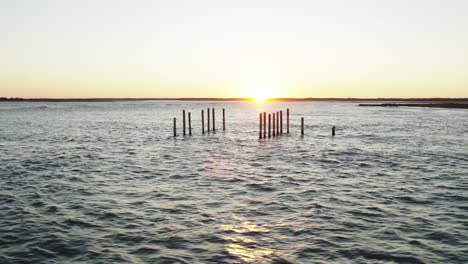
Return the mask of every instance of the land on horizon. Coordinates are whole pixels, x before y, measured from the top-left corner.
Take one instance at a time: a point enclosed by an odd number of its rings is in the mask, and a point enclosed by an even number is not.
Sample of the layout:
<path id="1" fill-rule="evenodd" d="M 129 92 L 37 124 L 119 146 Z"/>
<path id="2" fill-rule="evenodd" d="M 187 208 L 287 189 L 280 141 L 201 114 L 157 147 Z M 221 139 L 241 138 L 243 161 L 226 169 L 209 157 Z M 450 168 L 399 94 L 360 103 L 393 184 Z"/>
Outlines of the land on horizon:
<path id="1" fill-rule="evenodd" d="M 14 97 L 10 98 L 4 97 L 0 97 L 0 102 L 9 102 L 14 101 L 19 102 L 23 101 L 30 102 L 102 102 L 125 101 L 165 101 L 169 100 L 184 101 L 251 101 L 255 99 L 251 98 L 211 98 L 207 97 L 191 98 L 150 98 L 26 98 Z M 381 101 L 390 102 L 388 101 L 397 102 L 455 102 L 459 103 L 464 102 L 468 103 L 468 98 L 268 98 L 267 101 L 288 101 L 292 102 L 297 101 Z"/>

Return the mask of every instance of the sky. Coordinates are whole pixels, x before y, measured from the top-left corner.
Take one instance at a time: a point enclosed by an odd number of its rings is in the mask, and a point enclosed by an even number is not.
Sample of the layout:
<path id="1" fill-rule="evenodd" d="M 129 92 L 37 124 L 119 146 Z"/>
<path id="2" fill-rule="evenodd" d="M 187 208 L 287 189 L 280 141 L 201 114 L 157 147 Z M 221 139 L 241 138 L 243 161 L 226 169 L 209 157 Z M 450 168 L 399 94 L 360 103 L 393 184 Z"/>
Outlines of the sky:
<path id="1" fill-rule="evenodd" d="M 329 0 L 325 1 L 303 0 L 237 0 L 233 1 L 215 0 L 127 0 L 82 0 L 78 1 L 56 0 L 0 0 L 0 97 L 46 98 L 199 97 L 345 97 L 373 98 L 378 97 L 468 97 L 468 0 Z"/>

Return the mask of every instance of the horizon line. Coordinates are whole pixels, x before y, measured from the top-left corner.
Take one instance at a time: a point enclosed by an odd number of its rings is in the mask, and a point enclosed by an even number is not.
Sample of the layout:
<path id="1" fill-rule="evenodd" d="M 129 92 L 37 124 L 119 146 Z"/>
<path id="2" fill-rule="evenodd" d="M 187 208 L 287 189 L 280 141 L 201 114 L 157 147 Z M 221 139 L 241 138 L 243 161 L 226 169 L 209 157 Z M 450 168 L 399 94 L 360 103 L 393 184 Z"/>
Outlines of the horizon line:
<path id="1" fill-rule="evenodd" d="M 77 101 L 75 102 L 84 101 L 128 101 L 170 101 L 255 101 L 255 98 L 245 97 L 139 97 L 129 98 L 125 97 L 121 98 L 105 97 L 92 97 L 88 98 L 84 97 L 68 98 L 32 98 L 10 97 L 11 98 L 4 97 L 0 97 L 0 101 L 57 101 L 70 102 Z M 377 97 L 371 98 L 349 97 L 305 97 L 301 98 L 295 97 L 274 97 L 272 98 L 266 98 L 266 101 L 441 101 L 445 100 L 456 101 L 463 101 L 468 100 L 468 98 L 458 97 L 431 97 L 427 98 L 421 97 Z"/>

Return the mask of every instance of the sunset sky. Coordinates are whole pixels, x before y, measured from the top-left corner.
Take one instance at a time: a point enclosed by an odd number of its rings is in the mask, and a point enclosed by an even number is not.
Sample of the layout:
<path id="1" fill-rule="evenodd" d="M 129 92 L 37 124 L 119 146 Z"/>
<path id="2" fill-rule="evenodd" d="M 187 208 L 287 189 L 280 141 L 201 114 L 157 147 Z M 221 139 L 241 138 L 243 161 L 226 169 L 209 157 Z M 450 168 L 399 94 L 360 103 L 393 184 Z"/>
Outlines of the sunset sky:
<path id="1" fill-rule="evenodd" d="M 0 0 L 0 96 L 34 98 L 40 97 L 61 98 L 84 97 L 250 97 L 259 94 L 273 97 L 468 97 L 468 0 L 463 0 L 346 0 L 338 1 L 288 0 L 284 1 L 266 0 L 259 1 L 187 0 L 148 1 L 86 0 L 75 1 L 57 0 Z"/>

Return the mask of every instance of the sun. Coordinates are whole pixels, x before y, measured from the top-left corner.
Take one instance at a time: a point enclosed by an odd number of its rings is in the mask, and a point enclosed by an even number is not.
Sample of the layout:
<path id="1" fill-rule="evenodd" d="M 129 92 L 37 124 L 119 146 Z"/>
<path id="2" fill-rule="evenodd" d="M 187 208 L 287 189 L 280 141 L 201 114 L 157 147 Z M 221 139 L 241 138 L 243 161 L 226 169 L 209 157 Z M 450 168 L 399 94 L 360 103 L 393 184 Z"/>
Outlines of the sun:
<path id="1" fill-rule="evenodd" d="M 266 99 L 267 98 L 261 97 L 255 97 L 254 100 L 258 103 L 264 103 Z"/>
<path id="2" fill-rule="evenodd" d="M 265 102 L 267 98 L 263 94 L 259 93 L 255 93 L 253 94 L 252 95 L 252 99 L 257 103 L 263 103 Z"/>
<path id="3" fill-rule="evenodd" d="M 256 81 L 258 82 L 253 82 L 246 86 L 246 93 L 248 98 L 250 98 L 257 103 L 263 103 L 276 96 L 276 91 L 275 86 L 270 83 L 264 82 L 260 82 Z"/>

